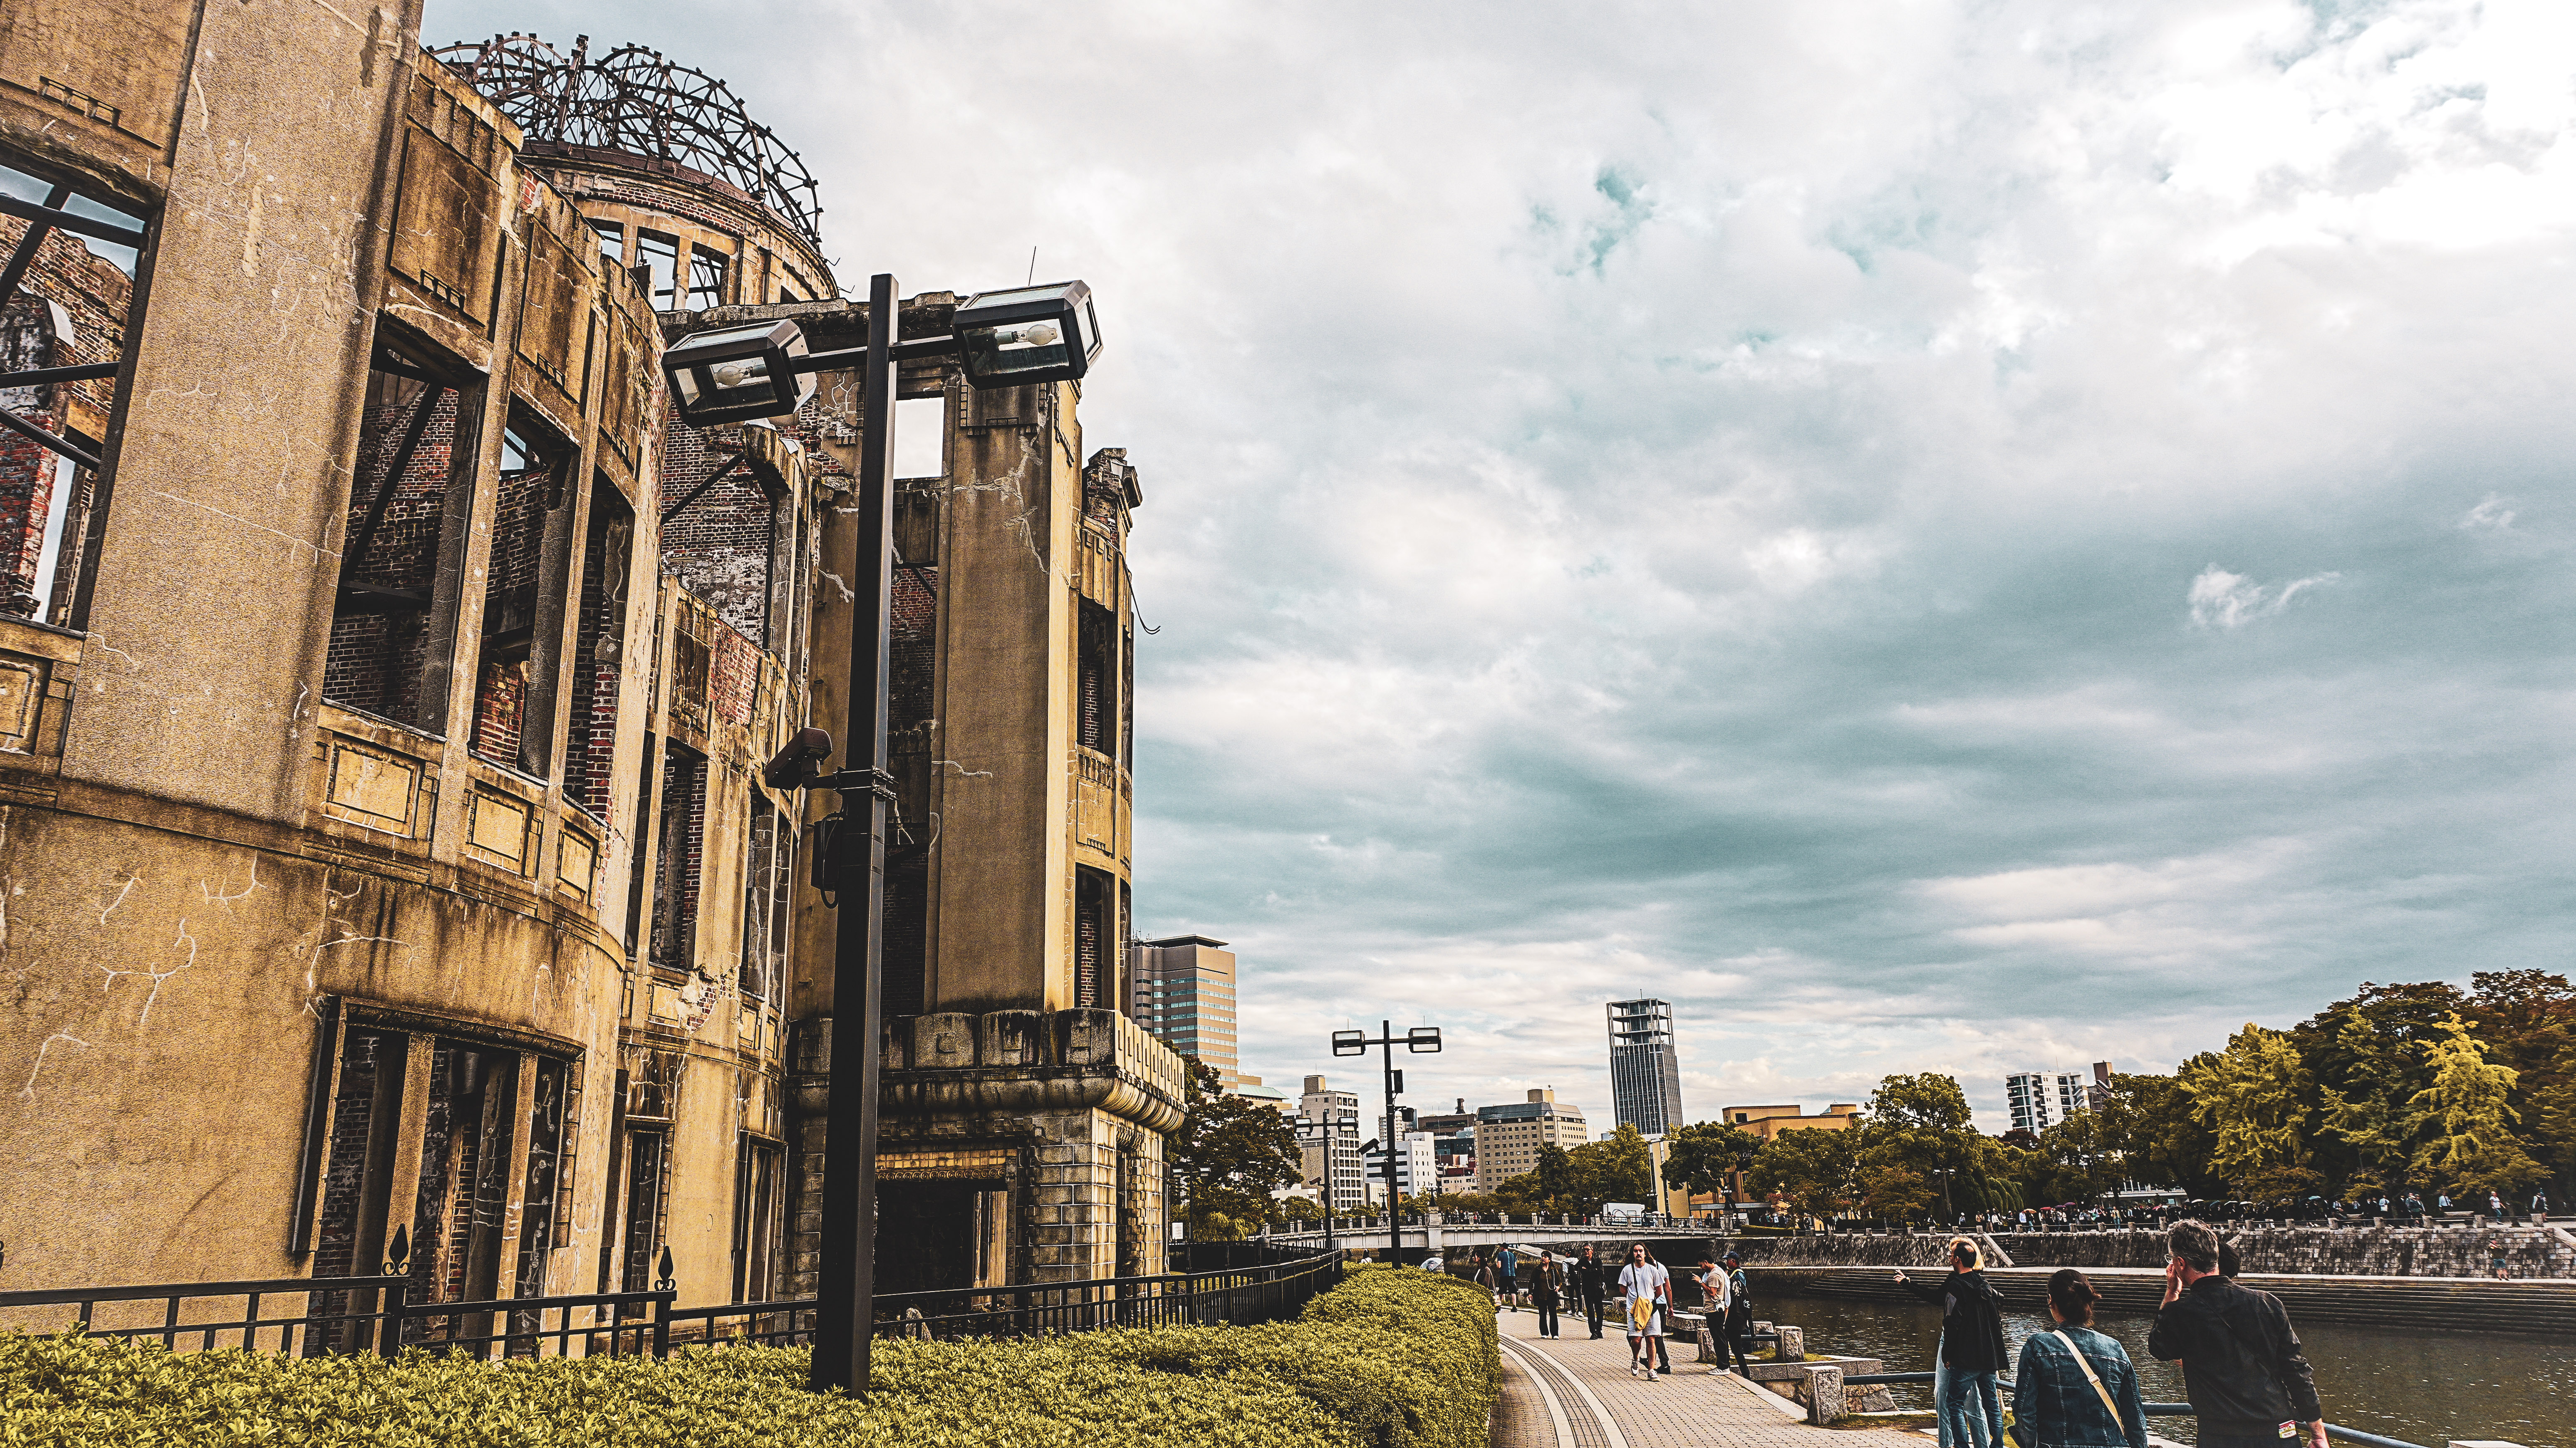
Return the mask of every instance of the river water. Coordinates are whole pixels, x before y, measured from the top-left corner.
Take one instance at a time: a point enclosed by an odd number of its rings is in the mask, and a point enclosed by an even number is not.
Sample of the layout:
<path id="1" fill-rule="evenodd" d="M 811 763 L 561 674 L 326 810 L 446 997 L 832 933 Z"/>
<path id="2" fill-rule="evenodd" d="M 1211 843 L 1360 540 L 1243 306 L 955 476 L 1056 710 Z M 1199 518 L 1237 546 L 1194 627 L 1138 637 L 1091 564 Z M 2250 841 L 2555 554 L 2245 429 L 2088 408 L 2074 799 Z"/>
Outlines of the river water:
<path id="1" fill-rule="evenodd" d="M 2535 1448 L 2576 1448 L 2576 1343 L 2549 1338 L 2400 1331 L 2319 1322 L 2298 1327 L 2330 1422 L 2434 1448 L 2464 1440 L 2503 1440 Z M 1756 1283 L 1756 1314 L 1803 1327 L 1809 1352 L 1882 1358 L 1889 1372 L 1931 1370 L 1940 1311 L 1929 1303 L 1762 1295 Z M 2122 1342 L 2139 1374 L 2142 1395 L 2149 1402 L 2182 1402 L 2185 1397 L 2177 1365 L 2156 1361 L 2144 1350 L 2151 1316 L 2104 1313 L 2094 1326 Z M 2045 1314 L 2006 1313 L 2007 1335 L 2015 1355 L 2026 1336 L 2055 1327 Z M 2182 1443 L 2194 1441 L 2194 1418 L 2151 1417 L 2150 1432 Z M 1929 1407 L 1932 1396 L 1928 1385 L 1892 1388 L 1899 1406 Z"/>

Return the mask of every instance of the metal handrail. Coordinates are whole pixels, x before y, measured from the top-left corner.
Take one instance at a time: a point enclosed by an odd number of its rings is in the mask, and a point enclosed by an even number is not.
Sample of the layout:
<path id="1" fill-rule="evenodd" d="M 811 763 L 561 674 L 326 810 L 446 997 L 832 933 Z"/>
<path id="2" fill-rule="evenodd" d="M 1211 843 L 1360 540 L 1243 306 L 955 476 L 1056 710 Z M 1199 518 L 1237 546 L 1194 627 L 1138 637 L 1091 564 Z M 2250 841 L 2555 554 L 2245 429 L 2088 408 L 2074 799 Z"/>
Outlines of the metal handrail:
<path id="1" fill-rule="evenodd" d="M 2327 1435 L 2362 1445 L 2366 1448 L 2425 1448 L 2425 1446 L 2328 1422 L 2324 1424 Z M 1938 1374 L 1931 1371 L 1847 1375 L 1843 1380 L 1846 1386 L 1918 1384 L 1934 1382 Z M 2190 1403 L 2144 1402 L 2142 1406 L 2145 1416 L 2193 1416 L 2197 1412 Z M 1998 1377 L 1998 1386 L 2009 1390 L 2017 1387 L 2016 1381 Z"/>

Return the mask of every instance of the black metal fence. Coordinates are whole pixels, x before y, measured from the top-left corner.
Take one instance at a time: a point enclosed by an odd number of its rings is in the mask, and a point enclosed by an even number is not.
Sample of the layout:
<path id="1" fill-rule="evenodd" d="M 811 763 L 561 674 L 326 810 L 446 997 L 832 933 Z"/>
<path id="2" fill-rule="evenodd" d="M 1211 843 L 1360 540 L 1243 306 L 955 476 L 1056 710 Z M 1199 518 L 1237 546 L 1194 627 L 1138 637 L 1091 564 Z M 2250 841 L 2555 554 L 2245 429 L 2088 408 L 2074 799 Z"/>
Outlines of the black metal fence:
<path id="1" fill-rule="evenodd" d="M 1313 1297 L 1342 1281 L 1345 1260 L 1339 1251 L 1284 1255 L 1203 1271 L 1054 1283 L 880 1294 L 874 1300 L 876 1335 L 946 1339 L 1020 1337 L 1118 1327 L 1245 1325 L 1295 1316 Z M 675 1342 L 801 1345 L 811 1341 L 813 1298 L 674 1310 L 668 1317 Z"/>
<path id="2" fill-rule="evenodd" d="M 44 1331 L 76 1325 L 91 1335 L 157 1339 L 173 1350 L 241 1349 L 293 1356 L 372 1352 L 390 1357 L 407 1347 L 485 1357 L 667 1355 L 674 1344 L 808 1344 L 813 1327 L 814 1298 L 678 1309 L 665 1253 L 659 1290 L 470 1301 L 409 1301 L 413 1279 L 405 1274 L 0 1291 L 0 1319 Z M 1249 1324 L 1289 1317 L 1341 1280 L 1345 1264 L 1339 1252 L 1290 1255 L 1269 1251 L 1210 1270 L 1148 1276 L 878 1295 L 875 1333 L 946 1338 L 1022 1337 L 1116 1326 Z"/>

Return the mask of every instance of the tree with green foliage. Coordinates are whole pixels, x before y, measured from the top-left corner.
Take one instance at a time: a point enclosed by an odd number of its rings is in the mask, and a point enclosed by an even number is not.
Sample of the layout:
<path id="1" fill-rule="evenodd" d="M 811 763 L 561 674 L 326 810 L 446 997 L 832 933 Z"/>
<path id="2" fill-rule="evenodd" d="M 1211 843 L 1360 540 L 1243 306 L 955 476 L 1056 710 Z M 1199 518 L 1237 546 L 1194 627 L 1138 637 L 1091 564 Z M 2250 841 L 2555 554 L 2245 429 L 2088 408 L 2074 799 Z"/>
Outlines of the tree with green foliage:
<path id="1" fill-rule="evenodd" d="M 1496 1188 L 1505 1210 L 1594 1213 L 1607 1201 L 1648 1202 L 1652 1191 L 1652 1163 L 1646 1141 L 1633 1125 L 1624 1123 L 1610 1140 L 1581 1144 L 1569 1151 L 1549 1143 L 1540 1148 L 1532 1171 L 1508 1179 Z"/>
<path id="2" fill-rule="evenodd" d="M 2224 1184 L 2210 1174 L 2209 1162 L 2216 1145 L 2215 1135 L 2193 1115 L 2191 1097 L 2175 1075 L 2116 1073 L 2104 1100 L 2093 1109 L 2101 1140 L 2124 1178 L 2176 1187 L 2195 1197 L 2215 1196 Z"/>
<path id="3" fill-rule="evenodd" d="M 1288 1118 L 1274 1106 L 1248 1098 L 1223 1094 L 1217 1072 L 1190 1056 L 1184 1121 L 1166 1141 L 1165 1162 L 1185 1204 L 1181 1212 L 1195 1236 L 1225 1241 L 1250 1235 L 1274 1215 L 1273 1194 L 1302 1180 L 1299 1144 Z"/>
<path id="4" fill-rule="evenodd" d="M 1873 1094 L 1862 1130 L 1862 1156 L 1869 1167 L 1898 1167 L 1923 1177 L 1937 1191 L 1943 1221 L 1956 1221 L 1960 1204 L 1956 1190 L 1962 1179 L 1978 1169 L 1979 1155 L 1969 1107 L 1955 1078 L 1937 1073 L 1887 1075 Z"/>
<path id="5" fill-rule="evenodd" d="M 1892 1164 L 1863 1168 L 1860 1181 L 1859 1207 L 1869 1216 L 1906 1223 L 1927 1211 L 1935 1198 L 1931 1187 L 1919 1173 Z"/>
<path id="6" fill-rule="evenodd" d="M 2441 1037 L 2441 1022 L 2464 1007 L 2465 999 L 2455 986 L 2439 981 L 2385 984 L 2365 982 L 2351 998 L 2337 1001 L 2287 1032 L 2312 1083 L 2302 1098 L 2313 1126 L 2303 1167 L 2318 1170 L 2337 1196 L 2404 1191 L 2413 1142 L 2406 1139 L 2410 1097 L 2430 1082 L 2423 1050 Z"/>
<path id="7" fill-rule="evenodd" d="M 2519 1074 L 2514 1069 L 2487 1061 L 2483 1047 L 2456 1014 L 2446 1024 L 2446 1039 L 2428 1048 L 2433 1083 L 2413 1099 L 2427 1138 L 2413 1162 L 2419 1178 L 2439 1188 L 2464 1193 L 2493 1191 L 2508 1198 L 2546 1174 L 2513 1133 L 2511 1124 L 2519 1118 L 2507 1101 Z"/>
<path id="8" fill-rule="evenodd" d="M 1662 1170 L 1667 1186 L 1679 1186 L 1693 1193 L 1724 1194 L 1732 1184 L 1736 1172 L 1747 1166 L 1762 1144 L 1758 1137 L 1724 1122 L 1699 1122 L 1682 1127 L 1667 1136 L 1667 1156 Z"/>
<path id="9" fill-rule="evenodd" d="M 2395 1035 L 2347 1003 L 2336 1036 L 2336 1057 L 2349 1065 L 2350 1094 L 2332 1084 L 2320 1085 L 2320 1134 L 2341 1141 L 2353 1154 L 2343 1190 L 2354 1193 L 2401 1192 L 2408 1186 L 2409 1165 L 2415 1155 L 2423 1117 L 2411 1102 L 2430 1083 L 2424 1043 Z"/>
<path id="10" fill-rule="evenodd" d="M 1786 1128 L 1761 1146 L 1747 1175 L 1751 1187 L 1809 1214 L 1827 1218 L 1847 1214 L 1860 1200 L 1862 1133 L 1852 1128 Z"/>
<path id="11" fill-rule="evenodd" d="M 2196 1055 L 2177 1075 L 2192 1099 L 2193 1115 L 2210 1127 L 2216 1138 L 2210 1170 L 2247 1195 L 2282 1169 L 2305 1170 L 2308 1156 L 2305 1096 L 2313 1082 L 2288 1034 L 2250 1023 L 2230 1037 L 2226 1051 Z"/>
<path id="12" fill-rule="evenodd" d="M 2509 1103 L 2520 1110 L 2526 1149 L 2552 1172 L 2553 1194 L 2563 1201 L 2576 1197 L 2576 987 L 2563 975 L 2525 969 L 2472 974 L 2473 991 L 2466 1014 L 2492 1061 L 2519 1072 Z"/>

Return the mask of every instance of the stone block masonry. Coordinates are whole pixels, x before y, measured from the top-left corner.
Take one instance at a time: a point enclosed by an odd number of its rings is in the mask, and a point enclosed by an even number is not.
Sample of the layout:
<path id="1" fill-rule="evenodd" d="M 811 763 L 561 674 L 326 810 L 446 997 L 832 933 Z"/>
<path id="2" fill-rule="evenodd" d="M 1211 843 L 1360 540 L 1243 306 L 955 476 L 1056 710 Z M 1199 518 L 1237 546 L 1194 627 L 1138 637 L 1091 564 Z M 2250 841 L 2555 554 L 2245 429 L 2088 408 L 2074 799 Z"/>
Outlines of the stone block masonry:
<path id="1" fill-rule="evenodd" d="M 915 1232 L 903 1270 L 927 1286 L 958 1287 L 1149 1274 L 1164 1270 L 1163 1140 L 1181 1121 L 1185 1090 L 1182 1059 L 1116 1011 L 1081 1010 L 895 1015 L 885 1025 L 879 1153 L 881 1222 L 902 1209 L 896 1198 L 909 1194 L 922 1210 L 944 1202 L 977 1217 L 978 1246 L 961 1229 L 948 1247 Z M 809 1293 L 819 1240 L 822 1163 L 828 1150 L 829 1026 L 826 1020 L 799 1036 L 793 1079 L 800 1156 L 789 1254 L 791 1294 Z"/>

